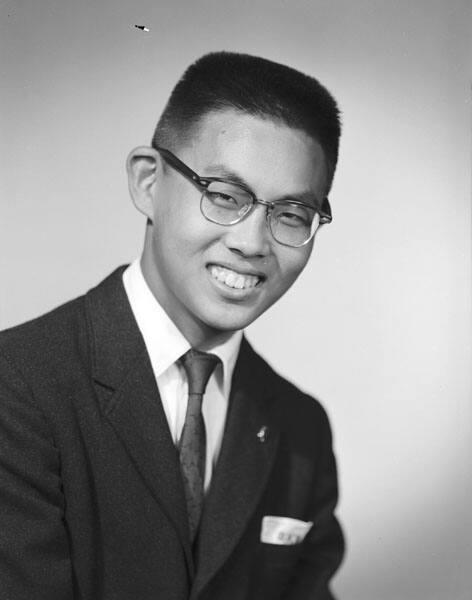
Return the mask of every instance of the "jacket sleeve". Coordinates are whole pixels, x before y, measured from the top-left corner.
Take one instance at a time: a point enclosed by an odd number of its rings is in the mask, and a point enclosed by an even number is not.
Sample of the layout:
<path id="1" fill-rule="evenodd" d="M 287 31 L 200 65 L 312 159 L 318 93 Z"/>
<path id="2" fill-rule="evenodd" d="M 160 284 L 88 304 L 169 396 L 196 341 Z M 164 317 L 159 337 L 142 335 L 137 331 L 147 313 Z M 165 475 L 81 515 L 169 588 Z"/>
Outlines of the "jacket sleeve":
<path id="1" fill-rule="evenodd" d="M 282 596 L 283 600 L 335 600 L 328 585 L 331 578 L 341 563 L 344 552 L 344 538 L 339 524 L 334 514 L 338 498 L 337 472 L 335 459 L 332 448 L 332 437 L 330 427 L 326 413 L 322 411 L 323 416 L 320 439 L 320 458 L 317 469 L 313 491 L 312 510 L 310 518 L 313 522 L 313 526 L 303 542 L 303 550 L 290 584 Z"/>
<path id="2" fill-rule="evenodd" d="M 4 357 L 0 355 L 0 598 L 7 600 L 23 600 L 27 598 L 38 600 L 71 600 L 73 596 L 71 569 L 68 540 L 64 520 L 64 502 L 61 487 L 59 455 L 44 415 L 35 404 L 33 395 L 20 374 Z"/>

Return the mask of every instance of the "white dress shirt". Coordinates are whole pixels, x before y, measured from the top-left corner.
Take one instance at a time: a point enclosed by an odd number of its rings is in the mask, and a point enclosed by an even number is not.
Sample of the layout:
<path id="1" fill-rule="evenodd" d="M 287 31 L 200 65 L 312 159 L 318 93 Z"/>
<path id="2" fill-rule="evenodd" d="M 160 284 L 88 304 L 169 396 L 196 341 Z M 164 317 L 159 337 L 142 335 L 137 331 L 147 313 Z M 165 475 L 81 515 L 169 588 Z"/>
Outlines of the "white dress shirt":
<path id="1" fill-rule="evenodd" d="M 186 375 L 182 366 L 176 361 L 192 347 L 158 302 L 145 281 L 139 262 L 137 258 L 123 273 L 123 281 L 126 293 L 139 329 L 144 339 L 173 441 L 176 446 L 179 442 L 183 427 L 187 408 L 188 387 Z M 214 467 L 220 451 L 227 411 L 232 377 L 242 337 L 242 331 L 236 331 L 226 342 L 210 347 L 205 347 L 205 351 L 217 355 L 221 360 L 209 380 L 203 400 L 202 411 L 206 429 L 207 449 L 204 487 L 208 489 Z"/>

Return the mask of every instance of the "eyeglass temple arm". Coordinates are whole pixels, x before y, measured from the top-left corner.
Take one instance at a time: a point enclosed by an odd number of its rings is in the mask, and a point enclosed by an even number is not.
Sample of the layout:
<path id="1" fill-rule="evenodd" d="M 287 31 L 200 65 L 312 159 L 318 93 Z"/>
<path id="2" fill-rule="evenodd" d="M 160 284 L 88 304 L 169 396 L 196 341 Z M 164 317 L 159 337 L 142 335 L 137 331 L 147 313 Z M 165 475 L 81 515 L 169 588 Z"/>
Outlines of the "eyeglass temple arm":
<path id="1" fill-rule="evenodd" d="M 162 148 L 158 146 L 153 147 L 161 154 L 170 165 L 185 176 L 192 180 L 196 183 L 202 185 L 199 176 L 191 169 L 186 165 L 177 157 L 173 153 L 166 149 Z"/>

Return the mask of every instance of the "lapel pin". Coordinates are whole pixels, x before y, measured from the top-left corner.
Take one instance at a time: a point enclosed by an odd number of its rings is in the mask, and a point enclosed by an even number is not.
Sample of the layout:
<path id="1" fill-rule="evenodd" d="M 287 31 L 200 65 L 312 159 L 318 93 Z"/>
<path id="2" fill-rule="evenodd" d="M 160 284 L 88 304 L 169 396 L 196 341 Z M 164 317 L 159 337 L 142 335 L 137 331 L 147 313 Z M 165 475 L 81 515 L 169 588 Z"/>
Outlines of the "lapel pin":
<path id="1" fill-rule="evenodd" d="M 267 426 L 264 426 L 258 431 L 257 436 L 257 437 L 260 443 L 262 443 L 266 442 L 268 433 L 268 429 Z"/>

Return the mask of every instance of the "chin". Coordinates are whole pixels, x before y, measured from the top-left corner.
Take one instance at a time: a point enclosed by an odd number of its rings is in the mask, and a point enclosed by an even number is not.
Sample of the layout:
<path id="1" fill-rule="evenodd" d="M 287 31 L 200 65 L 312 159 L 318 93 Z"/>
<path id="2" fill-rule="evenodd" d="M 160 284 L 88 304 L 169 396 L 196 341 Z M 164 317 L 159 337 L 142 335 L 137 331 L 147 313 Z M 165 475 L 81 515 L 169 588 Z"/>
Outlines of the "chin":
<path id="1" fill-rule="evenodd" d="M 224 314 L 214 315 L 208 315 L 203 320 L 208 327 L 217 332 L 226 333 L 237 331 L 245 328 L 251 324 L 261 313 L 239 314 L 243 311 L 224 311 Z"/>

